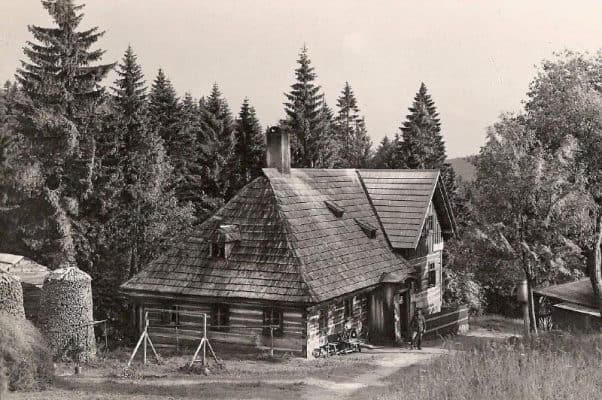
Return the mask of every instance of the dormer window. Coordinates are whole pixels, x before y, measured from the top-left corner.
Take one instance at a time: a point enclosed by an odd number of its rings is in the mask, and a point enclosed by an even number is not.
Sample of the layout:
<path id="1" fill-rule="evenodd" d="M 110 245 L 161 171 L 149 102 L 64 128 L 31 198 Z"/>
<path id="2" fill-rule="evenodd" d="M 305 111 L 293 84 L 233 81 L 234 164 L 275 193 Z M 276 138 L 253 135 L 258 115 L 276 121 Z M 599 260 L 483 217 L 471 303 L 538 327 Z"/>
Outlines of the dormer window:
<path id="1" fill-rule="evenodd" d="M 226 258 L 225 255 L 225 243 L 212 243 L 211 246 L 211 256 L 214 258 Z"/>
<path id="2" fill-rule="evenodd" d="M 210 250 L 210 256 L 213 258 L 218 258 L 228 259 L 236 243 L 240 241 L 240 230 L 238 225 L 220 225 L 215 231 L 211 241 Z"/>

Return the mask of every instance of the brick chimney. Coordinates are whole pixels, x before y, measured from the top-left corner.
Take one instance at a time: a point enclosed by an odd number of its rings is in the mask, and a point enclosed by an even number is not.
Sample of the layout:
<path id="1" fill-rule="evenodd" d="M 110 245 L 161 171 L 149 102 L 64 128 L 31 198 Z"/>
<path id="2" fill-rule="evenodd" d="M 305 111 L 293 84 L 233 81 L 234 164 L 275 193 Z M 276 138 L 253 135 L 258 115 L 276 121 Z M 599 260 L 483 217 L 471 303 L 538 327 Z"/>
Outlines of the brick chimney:
<path id="1" fill-rule="evenodd" d="M 270 127 L 267 131 L 267 168 L 277 168 L 281 174 L 289 174 L 291 161 L 290 150 L 290 140 L 288 132 L 280 129 L 279 127 Z"/>

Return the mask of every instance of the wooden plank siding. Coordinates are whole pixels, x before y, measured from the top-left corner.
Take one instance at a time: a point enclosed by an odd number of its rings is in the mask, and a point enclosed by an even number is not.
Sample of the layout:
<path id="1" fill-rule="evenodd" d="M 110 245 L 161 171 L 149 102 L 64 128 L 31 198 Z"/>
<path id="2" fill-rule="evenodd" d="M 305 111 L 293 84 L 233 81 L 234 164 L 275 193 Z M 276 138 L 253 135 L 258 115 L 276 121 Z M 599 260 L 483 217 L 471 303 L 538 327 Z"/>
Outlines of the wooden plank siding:
<path id="1" fill-rule="evenodd" d="M 342 297 L 337 301 L 321 307 L 316 307 L 308 308 L 306 324 L 307 340 L 307 356 L 310 357 L 313 350 L 325 344 L 329 335 L 339 334 L 343 332 L 347 321 L 351 323 L 352 327 L 356 329 L 360 335 L 366 332 L 368 328 L 368 296 L 364 293 L 349 297 Z M 345 319 L 345 300 L 351 300 L 351 316 Z M 321 319 L 321 313 L 326 313 L 326 326 Z"/>
<path id="2" fill-rule="evenodd" d="M 149 310 L 149 334 L 154 343 L 159 347 L 192 347 L 198 345 L 203 333 L 203 318 L 200 314 L 207 314 L 207 336 L 212 342 L 234 344 L 258 349 L 269 348 L 271 344 L 270 336 L 264 334 L 263 310 L 272 306 L 254 304 L 219 302 L 229 306 L 229 317 L 228 326 L 222 331 L 212 330 L 212 309 L 213 303 L 199 303 L 193 304 L 182 302 L 172 302 L 168 303 L 149 299 L 145 299 L 141 305 L 140 314 Z M 274 337 L 274 350 L 296 353 L 300 354 L 304 352 L 305 338 L 304 309 L 281 309 L 283 314 L 282 335 Z M 162 320 L 162 312 L 157 310 L 174 310 L 177 315 L 177 323 Z M 273 308 L 279 308 L 276 303 Z"/>
<path id="3" fill-rule="evenodd" d="M 426 328 L 425 335 L 428 337 L 433 337 L 438 335 L 455 334 L 466 332 L 468 329 L 469 312 L 467 306 L 456 307 L 444 308 L 440 312 L 431 314 L 426 316 Z"/>

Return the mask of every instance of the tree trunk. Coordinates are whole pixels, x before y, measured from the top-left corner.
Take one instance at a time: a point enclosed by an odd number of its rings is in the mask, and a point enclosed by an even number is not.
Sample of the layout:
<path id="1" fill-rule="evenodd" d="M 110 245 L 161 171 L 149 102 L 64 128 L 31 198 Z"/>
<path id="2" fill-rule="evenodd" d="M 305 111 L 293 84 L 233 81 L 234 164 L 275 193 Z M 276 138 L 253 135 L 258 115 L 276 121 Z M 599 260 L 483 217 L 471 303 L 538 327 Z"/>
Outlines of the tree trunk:
<path id="1" fill-rule="evenodd" d="M 602 255 L 601 251 L 602 239 L 602 215 L 597 216 L 596 231 L 596 240 L 593 249 L 591 249 L 588 259 L 588 272 L 592 286 L 593 292 L 597 300 L 598 306 L 601 315 L 602 317 Z"/>
<path id="2" fill-rule="evenodd" d="M 528 296 L 529 316 L 531 328 L 531 332 L 538 334 L 537 321 L 535 310 L 534 298 L 533 291 L 533 280 L 530 278 L 527 279 Z"/>

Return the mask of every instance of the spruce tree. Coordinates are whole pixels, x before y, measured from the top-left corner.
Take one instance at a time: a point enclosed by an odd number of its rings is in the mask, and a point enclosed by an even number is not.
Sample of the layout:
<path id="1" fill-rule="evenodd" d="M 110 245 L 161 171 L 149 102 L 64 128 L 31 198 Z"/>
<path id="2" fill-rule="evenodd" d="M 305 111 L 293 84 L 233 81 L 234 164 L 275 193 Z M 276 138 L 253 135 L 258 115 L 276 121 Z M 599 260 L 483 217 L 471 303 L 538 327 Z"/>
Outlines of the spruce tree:
<path id="1" fill-rule="evenodd" d="M 439 169 L 449 196 L 453 204 L 456 190 L 455 173 L 451 165 L 446 163 L 446 156 L 445 145 L 441 133 L 441 126 L 438 113 L 434 102 L 428 93 L 425 84 L 421 83 L 419 90 L 414 99 L 413 105 L 409 109 L 410 113 L 400 129 L 402 133 L 401 137 L 397 136 L 393 143 L 392 160 L 393 168 L 434 169 Z"/>
<path id="2" fill-rule="evenodd" d="M 324 108 L 323 96 L 320 92 L 320 87 L 314 83 L 316 75 L 310 61 L 307 47 L 303 46 L 298 61 L 299 66 L 295 71 L 296 81 L 291 87 L 291 91 L 285 94 L 287 100 L 284 104 L 287 118 L 281 124 L 283 129 L 287 129 L 292 133 L 291 141 L 292 165 L 298 167 L 323 167 L 333 163 L 331 156 L 337 152 L 332 148 L 335 143 L 331 137 L 332 132 L 329 127 L 328 114 Z"/>
<path id="3" fill-rule="evenodd" d="M 199 139 L 201 150 L 201 163 L 203 167 L 204 191 L 212 200 L 213 204 L 217 206 L 235 194 L 236 190 L 235 184 L 240 178 L 236 169 L 236 158 L 234 152 L 235 143 L 234 132 L 234 122 L 228 105 L 222 95 L 218 85 L 214 84 L 210 95 L 200 103 L 201 117 L 201 135 Z"/>
<path id="4" fill-rule="evenodd" d="M 159 136 L 163 139 L 168 156 L 171 157 L 172 153 L 176 152 L 176 148 L 178 144 L 176 139 L 177 133 L 180 128 L 180 105 L 174 88 L 162 69 L 159 69 L 156 77 L 152 84 L 149 99 L 148 112 L 149 110 L 149 122 L 152 128 L 158 132 Z"/>
<path id="5" fill-rule="evenodd" d="M 181 105 L 181 112 L 179 128 L 176 135 L 176 146 L 173 147 L 173 152 L 171 158 L 174 168 L 175 188 L 176 196 L 181 203 L 191 203 L 194 208 L 197 219 L 202 220 L 208 209 L 206 197 L 203 188 L 203 170 L 201 162 L 201 151 L 198 138 L 202 136 L 201 127 L 201 118 L 199 106 L 190 94 L 186 93 Z"/>
<path id="6" fill-rule="evenodd" d="M 364 118 L 360 117 L 357 100 L 349 83 L 345 81 L 345 85 L 337 101 L 338 111 L 335 122 L 337 139 L 341 147 L 341 151 L 342 167 L 349 168 L 359 168 L 366 167 L 368 163 L 370 155 L 371 142 L 367 134 Z"/>
<path id="7" fill-rule="evenodd" d="M 121 226 L 121 232 L 125 233 L 122 240 L 117 245 L 121 246 L 122 253 L 127 255 L 127 264 L 123 269 L 126 278 L 138 272 L 140 268 L 153 258 L 170 224 L 182 218 L 184 222 L 189 218 L 188 211 L 178 205 L 173 186 L 174 179 L 173 170 L 163 145 L 164 141 L 159 134 L 160 126 L 148 122 L 153 116 L 147 112 L 146 99 L 146 90 L 141 69 L 131 48 L 129 46 L 118 69 L 118 78 L 113 89 L 114 95 L 114 107 L 113 114 L 116 137 L 120 142 L 120 158 L 122 167 L 123 185 L 120 211 L 115 225 Z M 159 97 L 155 89 L 155 100 Z M 171 138 L 177 138 L 177 133 Z"/>
<path id="8" fill-rule="evenodd" d="M 433 101 L 428 93 L 425 84 L 421 83 L 419 90 L 414 99 L 413 105 L 409 109 L 410 113 L 400 129 L 402 133 L 402 140 L 399 149 L 401 153 L 398 155 L 400 162 L 408 168 L 434 168 L 438 169 L 442 167 L 446 159 L 445 146 L 441 134 L 441 127 L 436 108 Z"/>
<path id="9" fill-rule="evenodd" d="M 76 263 L 76 245 L 84 252 L 86 246 L 82 237 L 84 228 L 75 222 L 81 216 L 80 206 L 92 192 L 92 179 L 95 148 L 94 132 L 97 119 L 94 113 L 103 96 L 103 90 L 100 83 L 114 64 L 97 64 L 105 51 L 90 49 L 103 34 L 97 27 L 82 31 L 77 29 L 83 18 L 82 5 L 74 5 L 71 0 L 41 1 L 57 27 L 47 28 L 32 25 L 28 27 L 36 42 L 27 42 L 24 52 L 29 61 L 22 61 L 16 76 L 27 98 L 20 106 L 18 131 L 27 139 L 30 160 L 38 165 L 43 181 L 39 191 L 38 205 L 34 211 L 38 216 L 39 225 L 50 228 L 45 244 L 39 244 L 39 239 L 31 238 L 26 241 L 38 251 L 41 260 L 53 268 L 63 265 L 72 265 Z"/>
<path id="10" fill-rule="evenodd" d="M 370 164 L 371 168 L 380 169 L 389 169 L 394 168 L 392 164 L 391 158 L 392 148 L 392 142 L 386 135 L 381 141 L 379 146 L 376 150 Z"/>
<path id="11" fill-rule="evenodd" d="M 245 98 L 243 102 L 237 119 L 235 125 L 235 136 L 236 140 L 235 151 L 238 168 L 242 181 L 239 186 L 243 186 L 261 174 L 261 169 L 265 163 L 265 139 L 259 122 L 256 116 L 255 108 L 251 106 L 248 98 Z"/>

